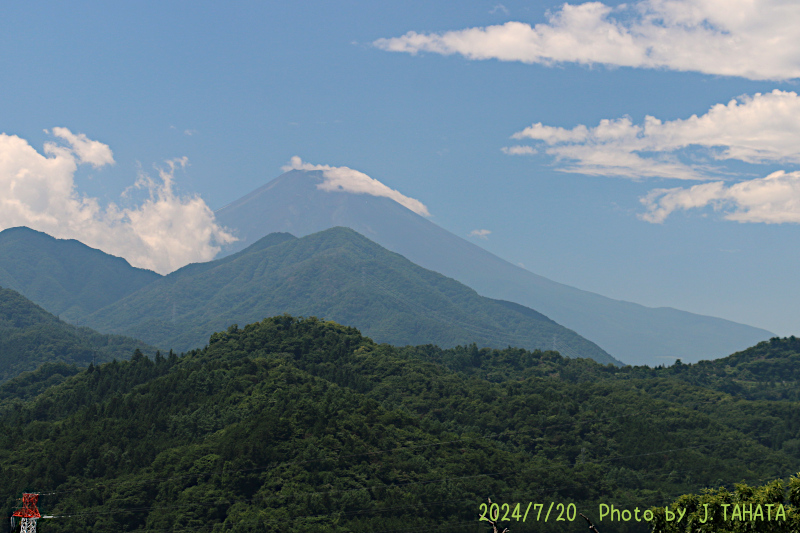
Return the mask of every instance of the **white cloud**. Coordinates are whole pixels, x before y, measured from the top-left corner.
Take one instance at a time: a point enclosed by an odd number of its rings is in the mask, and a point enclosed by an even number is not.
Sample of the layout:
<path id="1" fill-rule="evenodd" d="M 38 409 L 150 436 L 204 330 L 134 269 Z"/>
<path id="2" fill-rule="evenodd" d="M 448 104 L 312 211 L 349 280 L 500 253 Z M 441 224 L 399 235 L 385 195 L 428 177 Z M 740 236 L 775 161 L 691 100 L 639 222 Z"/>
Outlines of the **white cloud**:
<path id="1" fill-rule="evenodd" d="M 236 239 L 215 223 L 213 213 L 199 196 L 180 196 L 173 191 L 175 165 L 186 166 L 186 158 L 167 161 L 167 167 L 158 171 L 159 176 L 156 180 L 141 172 L 134 186 L 148 191 L 149 197 L 137 207 L 122 208 L 112 203 L 103 209 L 97 199 L 80 195 L 75 188 L 74 175 L 79 164 L 87 163 L 97 168 L 114 163 L 112 152 L 107 145 L 89 139 L 83 134 L 74 134 L 65 128 L 53 128 L 52 134 L 66 142 L 67 146 L 49 142 L 45 144 L 43 156 L 25 140 L 15 135 L 0 134 L 0 230 L 16 226 L 27 226 L 59 238 L 74 238 L 88 245 L 128 260 L 132 265 L 166 273 L 192 262 L 211 260 L 222 245 Z"/>
<path id="2" fill-rule="evenodd" d="M 60 127 L 53 127 L 52 134 L 56 137 L 61 138 L 69 144 L 71 152 L 76 156 L 79 163 L 88 163 L 97 168 L 109 164 L 114 164 L 113 154 L 109 147 L 102 143 L 88 139 L 85 134 L 74 134 L 66 128 Z M 45 143 L 45 153 L 56 155 L 66 149 L 53 143 Z M 43 131 L 49 133 L 47 129 Z"/>
<path id="3" fill-rule="evenodd" d="M 439 33 L 422 34 L 411 31 L 400 37 L 376 40 L 373 44 L 383 50 L 408 53 L 431 52 L 445 55 L 458 54 L 473 60 L 493 59 L 545 64 L 569 62 L 647 68 L 656 68 L 759 79 L 786 80 L 800 77 L 800 3 L 793 0 L 643 0 L 613 8 L 600 2 L 589 2 L 577 5 L 565 4 L 559 9 L 548 13 L 548 22 L 533 26 L 520 22 Z"/>
<path id="4" fill-rule="evenodd" d="M 484 229 L 475 229 L 477 230 L 472 230 L 469 234 L 469 236 L 484 239 L 488 239 L 488 234 L 489 236 L 492 232 L 490 230 Z"/>
<path id="5" fill-rule="evenodd" d="M 674 211 L 711 206 L 714 210 L 723 212 L 725 219 L 741 222 L 780 223 L 800 223 L 800 172 L 777 171 L 765 177 L 741 182 L 728 186 L 721 182 L 704 183 L 688 188 L 658 189 L 651 192 L 640 200 L 648 210 L 638 217 L 652 223 L 661 223 Z"/>
<path id="6" fill-rule="evenodd" d="M 502 150 L 509 155 L 533 154 L 542 151 L 554 157 L 564 171 L 595 175 L 619 176 L 633 178 L 660 177 L 697 180 L 708 179 L 720 171 L 709 166 L 727 160 L 736 160 L 754 164 L 773 163 L 800 164 L 800 98 L 797 93 L 775 90 L 770 93 L 745 96 L 712 107 L 703 115 L 663 122 L 655 117 L 646 116 L 642 124 L 633 124 L 630 118 L 604 119 L 594 128 L 581 125 L 568 129 L 536 123 L 513 135 L 512 139 L 536 141 L 543 146 L 541 150 L 525 145 L 507 147 Z M 683 163 L 678 156 L 686 148 L 699 148 L 707 161 Z"/>
<path id="7" fill-rule="evenodd" d="M 363 173 L 347 167 L 334 167 L 327 165 L 314 165 L 302 161 L 300 157 L 294 156 L 286 166 L 282 167 L 283 171 L 296 170 L 321 170 L 324 181 L 316 186 L 321 190 L 332 192 L 348 192 L 356 194 L 368 194 L 374 196 L 389 198 L 420 215 L 428 217 L 430 214 L 426 206 L 418 200 L 408 197 Z"/>
<path id="8" fill-rule="evenodd" d="M 538 153 L 538 150 L 530 146 L 526 146 L 516 145 L 518 146 L 504 147 L 503 146 L 502 150 L 505 154 L 510 155 L 533 155 Z"/>

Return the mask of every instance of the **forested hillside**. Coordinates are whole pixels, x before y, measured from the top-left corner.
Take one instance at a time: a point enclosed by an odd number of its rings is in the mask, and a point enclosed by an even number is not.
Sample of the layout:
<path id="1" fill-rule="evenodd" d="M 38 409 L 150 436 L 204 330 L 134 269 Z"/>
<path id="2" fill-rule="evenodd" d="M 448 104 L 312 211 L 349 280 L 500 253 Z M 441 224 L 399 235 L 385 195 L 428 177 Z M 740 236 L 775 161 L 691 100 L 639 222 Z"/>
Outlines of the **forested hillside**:
<path id="1" fill-rule="evenodd" d="M 583 359 L 568 359 L 560 358 L 531 360 L 532 353 L 515 347 L 502 350 L 466 346 L 444 349 L 434 345 L 407 347 L 401 350 L 424 359 L 439 362 L 455 370 L 471 375 L 484 376 L 494 382 L 535 376 L 543 377 L 555 375 L 563 379 L 576 380 L 618 379 L 675 378 L 681 382 L 700 386 L 751 400 L 759 399 L 796 401 L 800 399 L 800 339 L 793 336 L 786 338 L 773 338 L 730 356 L 710 361 L 702 361 L 692 364 L 683 364 L 679 359 L 673 365 L 656 367 L 640 366 L 609 367 L 595 364 Z"/>
<path id="2" fill-rule="evenodd" d="M 57 239 L 46 234 L 26 227 L 15 227 L 0 231 L 0 286 L 15 290 L 42 307 L 68 321 L 81 324 L 82 317 L 112 303 L 161 277 L 155 272 L 133 267 L 123 258 L 112 256 L 75 240 Z"/>
<path id="3" fill-rule="evenodd" d="M 653 533 L 684 533 L 688 531 L 696 533 L 794 533 L 800 530 L 800 477 L 792 476 L 788 481 L 774 480 L 759 486 L 751 486 L 745 483 L 739 483 L 733 488 L 721 488 L 706 490 L 699 494 L 691 494 L 683 495 L 670 504 L 654 512 Z M 682 514 L 681 520 L 677 519 L 678 514 Z"/>
<path id="4" fill-rule="evenodd" d="M 482 346 L 501 348 L 511 345 L 531 349 L 556 349 L 573 357 L 590 357 L 602 363 L 621 364 L 593 343 L 535 311 L 513 303 L 485 298 L 454 280 L 415 265 L 400 255 L 390 252 L 350 229 L 335 228 L 299 239 L 285 234 L 271 234 L 237 254 L 218 261 L 189 265 L 86 317 L 86 324 L 100 331 L 128 335 L 157 346 L 181 351 L 204 346 L 211 334 L 234 323 L 245 324 L 283 313 L 317 316 L 358 327 L 377 341 L 399 345 L 431 343 L 446 347 L 475 342 Z"/>
<path id="5" fill-rule="evenodd" d="M 34 370 L 44 363 L 63 362 L 85 367 L 93 361 L 104 362 L 117 358 L 122 359 L 130 357 L 135 349 L 143 350 L 147 353 L 154 353 L 155 349 L 140 341 L 118 335 L 104 335 L 85 327 L 77 327 L 67 324 L 14 291 L 0 287 L 0 383 L 24 372 Z"/>
<path id="6" fill-rule="evenodd" d="M 372 342 L 353 328 L 319 320 L 283 316 L 213 334 L 207 347 L 179 357 L 172 353 L 98 365 L 69 376 L 69 370 L 46 367 L 0 386 L 0 459 L 4 508 L 8 513 L 23 490 L 43 492 L 40 507 L 54 518 L 42 523 L 42 531 L 273 531 L 487 531 L 487 522 L 479 523 L 480 504 L 491 500 L 500 503 L 560 503 L 596 518 L 600 502 L 631 509 L 662 506 L 683 494 L 742 481 L 760 483 L 800 471 L 800 406 L 792 400 L 753 400 L 685 380 L 699 365 L 680 365 L 686 369 L 617 368 L 582 359 L 566 359 L 555 353 L 514 349 L 481 350 L 474 346 L 444 350 L 431 346 L 397 348 Z M 506 525 L 514 531 L 584 531 L 583 519 L 561 521 L 531 512 L 524 523 L 509 516 Z M 758 346 L 753 353 L 786 355 L 795 342 L 789 339 Z M 648 531 L 647 523 L 626 522 L 600 528 L 604 532 Z M 57 374 L 57 383 L 31 400 L 31 391 Z M 755 356 L 742 354 L 727 362 Z"/>

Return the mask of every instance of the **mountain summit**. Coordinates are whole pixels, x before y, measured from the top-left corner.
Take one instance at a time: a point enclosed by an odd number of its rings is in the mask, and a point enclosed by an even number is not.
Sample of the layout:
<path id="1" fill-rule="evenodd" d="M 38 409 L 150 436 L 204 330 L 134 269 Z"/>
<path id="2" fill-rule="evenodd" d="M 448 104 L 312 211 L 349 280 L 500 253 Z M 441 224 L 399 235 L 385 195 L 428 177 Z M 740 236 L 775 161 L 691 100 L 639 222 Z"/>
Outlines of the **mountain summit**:
<path id="1" fill-rule="evenodd" d="M 326 186 L 330 179 L 325 170 L 292 170 L 215 212 L 218 222 L 234 230 L 240 240 L 222 252 L 223 256 L 243 249 L 271 232 L 287 232 L 300 237 L 336 226 L 346 226 L 423 267 L 453 278 L 471 287 L 483 296 L 511 301 L 534 309 L 596 343 L 610 354 L 628 364 L 669 364 L 679 358 L 685 362 L 722 357 L 774 336 L 771 332 L 726 320 L 667 308 L 650 308 L 634 303 L 616 300 L 555 282 L 514 265 L 451 233 L 386 196 L 350 192 Z"/>
<path id="2" fill-rule="evenodd" d="M 205 344 L 211 334 L 235 324 L 249 323 L 282 313 L 312 315 L 361 328 L 377 341 L 398 345 L 415 344 L 434 344 L 444 347 L 474 343 L 482 347 L 504 348 L 510 345 L 528 349 L 557 350 L 568 356 L 588 357 L 604 364 L 620 364 L 599 347 L 537 312 L 513 303 L 485 298 L 458 282 L 420 267 L 349 229 L 338 227 L 297 239 L 287 233 L 273 233 L 236 254 L 214 262 L 189 265 L 86 317 L 86 322 L 103 331 L 123 332 L 159 346 L 187 350 Z"/>

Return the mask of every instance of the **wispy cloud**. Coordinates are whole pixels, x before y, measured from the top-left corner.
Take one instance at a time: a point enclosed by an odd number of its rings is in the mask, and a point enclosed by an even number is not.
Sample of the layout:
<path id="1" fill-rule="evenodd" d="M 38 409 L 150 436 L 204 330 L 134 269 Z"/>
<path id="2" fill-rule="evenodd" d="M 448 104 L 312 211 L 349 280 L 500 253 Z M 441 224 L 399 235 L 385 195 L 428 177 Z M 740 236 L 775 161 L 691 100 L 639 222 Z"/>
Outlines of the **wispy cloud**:
<path id="1" fill-rule="evenodd" d="M 102 143 L 88 139 L 85 134 L 73 134 L 69 129 L 61 127 L 54 127 L 52 130 L 52 135 L 65 141 L 68 145 L 68 148 L 51 142 L 45 143 L 45 153 L 57 156 L 60 155 L 74 155 L 78 163 L 87 163 L 96 168 L 106 165 L 114 164 L 113 154 L 110 148 L 106 145 Z M 50 133 L 46 128 L 45 133 Z"/>
<path id="2" fill-rule="evenodd" d="M 643 220 L 653 223 L 661 223 L 672 213 L 677 210 L 699 209 L 710 206 L 717 212 L 722 212 L 725 219 L 740 222 L 763 223 L 800 223 L 800 172 L 777 171 L 765 177 L 727 185 L 723 182 L 704 183 L 688 188 L 656 189 L 640 200 L 648 211 L 638 216 Z"/>
<path id="3" fill-rule="evenodd" d="M 655 117 L 647 116 L 642 124 L 634 124 L 630 118 L 606 119 L 593 128 L 582 124 L 570 129 L 536 123 L 514 134 L 512 139 L 535 141 L 537 146 L 519 145 L 504 148 L 505 154 L 524 155 L 542 152 L 555 158 L 559 170 L 592 175 L 622 176 L 635 179 L 653 177 L 699 180 L 705 180 L 719 175 L 719 170 L 710 166 L 726 160 L 736 160 L 754 164 L 773 163 L 800 163 L 800 108 L 800 98 L 796 93 L 776 90 L 771 93 L 740 97 L 725 104 L 717 104 L 703 115 L 663 122 Z M 688 148 L 699 148 L 701 161 L 682 162 L 681 151 Z"/>
<path id="4" fill-rule="evenodd" d="M 98 199 L 82 195 L 76 190 L 74 176 L 79 164 L 89 164 L 96 168 L 114 163 L 113 154 L 108 145 L 88 139 L 84 134 L 74 134 L 66 128 L 52 128 L 52 134 L 66 143 L 46 142 L 43 156 L 25 140 L 15 135 L 0 134 L 0 230 L 16 226 L 27 226 L 59 238 L 73 238 L 111 254 L 125 258 L 133 265 L 166 273 L 192 262 L 211 260 L 218 252 L 221 245 L 236 240 L 233 236 L 216 224 L 213 213 L 199 196 L 183 196 L 174 192 L 174 171 L 187 164 L 185 158 L 168 161 L 165 166 L 157 170 L 157 179 L 141 172 L 133 187 L 146 190 L 149 196 L 136 207 L 122 208 L 113 203 L 101 208 Z"/>
<path id="5" fill-rule="evenodd" d="M 520 22 L 437 33 L 418 33 L 411 31 L 400 37 L 379 39 L 372 44 L 383 50 L 408 53 L 431 52 L 445 55 L 458 54 L 473 60 L 495 59 L 547 65 L 568 62 L 647 68 L 656 68 L 759 79 L 785 80 L 800 77 L 800 3 L 783 0 L 643 0 L 613 8 L 600 2 L 589 2 L 577 5 L 567 4 L 549 13 L 547 22 L 533 26 Z"/>
<path id="6" fill-rule="evenodd" d="M 420 215 L 428 217 L 430 214 L 426 206 L 418 200 L 408 197 L 363 173 L 348 167 L 334 167 L 327 165 L 315 165 L 304 162 L 297 156 L 293 156 L 288 165 L 281 168 L 285 171 L 294 170 L 321 170 L 324 181 L 317 186 L 321 190 L 332 192 L 348 192 L 356 194 L 368 194 L 374 196 L 389 198 Z"/>
<path id="7" fill-rule="evenodd" d="M 488 234 L 489 236 L 492 232 L 490 230 L 484 229 L 475 229 L 477 230 L 472 230 L 469 234 L 469 236 L 484 239 L 488 239 Z"/>

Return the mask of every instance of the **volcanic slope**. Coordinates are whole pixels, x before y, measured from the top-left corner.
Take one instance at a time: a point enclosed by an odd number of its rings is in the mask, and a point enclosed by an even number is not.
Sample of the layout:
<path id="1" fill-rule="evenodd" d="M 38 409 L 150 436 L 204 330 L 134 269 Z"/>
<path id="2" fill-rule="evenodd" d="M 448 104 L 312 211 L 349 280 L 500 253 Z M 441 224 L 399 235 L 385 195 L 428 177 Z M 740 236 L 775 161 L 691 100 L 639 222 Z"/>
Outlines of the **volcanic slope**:
<path id="1" fill-rule="evenodd" d="M 235 229 L 240 240 L 225 252 L 232 253 L 273 232 L 289 232 L 297 236 L 303 236 L 337 226 L 350 227 L 386 248 L 402 255 L 420 266 L 443 274 L 471 287 L 484 296 L 512 301 L 538 311 L 596 343 L 615 357 L 628 364 L 669 365 L 679 358 L 686 362 L 722 357 L 774 336 L 768 331 L 722 319 L 666 308 L 650 308 L 638 304 L 616 300 L 555 282 L 514 265 L 447 231 L 389 198 L 320 189 L 325 180 L 324 172 L 294 170 L 286 173 L 216 212 L 217 221 L 227 227 Z"/>
<path id="2" fill-rule="evenodd" d="M 272 234 L 237 254 L 214 262 L 189 265 L 146 286 L 135 293 L 87 317 L 86 322 L 100 331 L 130 335 L 160 347 L 181 351 L 203 346 L 211 334 L 235 324 L 242 324 L 285 313 L 321 317 L 357 327 L 376 341 L 398 345 L 417 344 L 435 344 L 445 347 L 466 344 L 501 348 L 513 345 L 528 349 L 555 349 L 568 356 L 591 358 L 602 363 L 620 364 L 593 343 L 535 311 L 513 303 L 481 297 L 473 290 L 451 279 L 420 267 L 347 228 L 333 228 L 299 239 L 287 234 Z"/>
<path id="3" fill-rule="evenodd" d="M 115 358 L 128 359 L 137 348 L 145 353 L 152 353 L 156 350 L 140 341 L 117 335 L 104 335 L 84 327 L 78 327 L 65 323 L 13 290 L 0 288 L 0 382 L 13 378 L 26 371 L 32 371 L 46 363 L 60 362 L 82 366 L 87 366 L 93 361 L 98 363 L 110 361 Z"/>
<path id="4" fill-rule="evenodd" d="M 160 274 L 131 266 L 125 259 L 107 254 L 75 240 L 57 239 L 46 234 L 26 227 L 15 227 L 0 232 L 0 286 L 15 290 L 30 300 L 69 322 L 80 323 L 82 317 L 115 301 L 160 278 Z"/>

